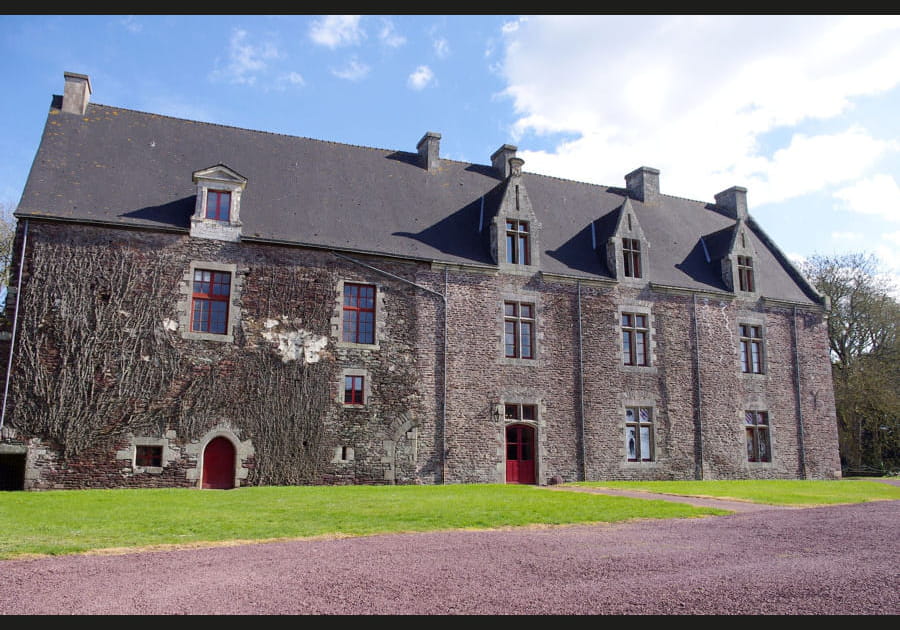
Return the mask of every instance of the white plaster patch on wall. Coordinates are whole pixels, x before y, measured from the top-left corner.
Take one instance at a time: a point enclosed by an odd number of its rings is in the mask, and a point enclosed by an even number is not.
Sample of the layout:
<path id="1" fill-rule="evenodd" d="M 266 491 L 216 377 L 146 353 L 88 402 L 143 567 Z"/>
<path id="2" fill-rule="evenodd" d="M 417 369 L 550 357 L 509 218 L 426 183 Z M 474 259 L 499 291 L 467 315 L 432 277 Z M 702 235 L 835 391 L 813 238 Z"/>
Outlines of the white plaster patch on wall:
<path id="1" fill-rule="evenodd" d="M 178 326 L 178 322 L 173 320 L 166 318 L 162 321 L 164 329 L 171 331 L 177 330 Z"/>
<path id="2" fill-rule="evenodd" d="M 283 362 L 295 361 L 301 359 L 306 363 L 316 363 L 320 358 L 322 353 L 328 342 L 328 336 L 318 336 L 302 329 L 295 331 L 280 332 L 271 330 L 278 321 L 268 319 L 265 325 L 269 330 L 262 332 L 262 336 L 267 340 L 277 344 L 277 351 Z M 276 322 L 270 326 L 270 322 Z"/>

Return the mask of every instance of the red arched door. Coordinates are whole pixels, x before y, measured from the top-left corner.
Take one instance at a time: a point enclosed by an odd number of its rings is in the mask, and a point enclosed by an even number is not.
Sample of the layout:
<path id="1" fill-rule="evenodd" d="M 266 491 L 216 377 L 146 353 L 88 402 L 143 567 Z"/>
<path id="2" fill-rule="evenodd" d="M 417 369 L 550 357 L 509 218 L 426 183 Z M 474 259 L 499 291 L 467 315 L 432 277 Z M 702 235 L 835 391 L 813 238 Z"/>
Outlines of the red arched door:
<path id="1" fill-rule="evenodd" d="M 233 445 L 227 438 L 217 437 L 209 442 L 204 451 L 203 460 L 202 488 L 213 489 L 230 489 L 234 487 L 235 465 L 235 449 Z"/>
<path id="2" fill-rule="evenodd" d="M 534 433 L 534 428 L 530 426 L 515 424 L 506 427 L 506 483 L 535 484 Z"/>

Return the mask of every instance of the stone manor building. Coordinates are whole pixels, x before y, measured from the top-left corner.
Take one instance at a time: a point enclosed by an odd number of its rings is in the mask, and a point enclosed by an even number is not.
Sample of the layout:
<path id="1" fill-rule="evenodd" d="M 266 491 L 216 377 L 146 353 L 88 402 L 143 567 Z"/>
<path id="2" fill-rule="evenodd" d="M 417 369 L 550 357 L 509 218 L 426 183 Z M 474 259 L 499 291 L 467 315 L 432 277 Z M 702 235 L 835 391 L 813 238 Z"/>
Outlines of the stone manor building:
<path id="1" fill-rule="evenodd" d="M 660 172 L 649 167 L 625 168 L 623 186 L 603 186 L 528 173 L 514 146 L 503 144 L 480 165 L 441 158 L 439 133 L 425 132 L 413 151 L 377 149 L 198 122 L 93 103 L 90 77 L 66 72 L 63 95 L 53 96 L 37 154 L 20 202 L 0 356 L 4 368 L 0 447 L 0 484 L 6 489 L 149 487 L 233 488 L 245 485 L 507 483 L 545 484 L 557 481 L 776 478 L 830 479 L 840 475 L 826 320 L 829 303 L 801 276 L 748 212 L 746 189 L 734 186 L 703 202 L 666 195 Z"/>

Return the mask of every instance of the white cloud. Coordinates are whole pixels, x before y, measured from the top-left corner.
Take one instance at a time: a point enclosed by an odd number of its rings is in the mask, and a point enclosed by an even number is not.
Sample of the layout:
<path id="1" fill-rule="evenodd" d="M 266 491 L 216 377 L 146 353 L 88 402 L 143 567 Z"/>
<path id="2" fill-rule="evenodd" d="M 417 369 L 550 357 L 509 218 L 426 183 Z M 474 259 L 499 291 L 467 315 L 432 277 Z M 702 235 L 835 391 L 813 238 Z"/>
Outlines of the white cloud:
<path id="1" fill-rule="evenodd" d="M 736 184 L 747 187 L 751 204 L 780 201 L 859 179 L 896 145 L 873 137 L 866 129 L 844 123 L 840 128 L 817 126 L 814 133 L 790 133 L 790 127 L 804 122 L 825 121 L 851 109 L 857 97 L 879 94 L 900 84 L 900 16 L 822 16 L 582 15 L 578 16 L 531 16 L 502 26 L 505 49 L 502 71 L 517 120 L 511 131 L 515 142 L 527 145 L 527 135 L 547 136 L 552 148 L 520 152 L 528 170 L 610 185 L 622 185 L 625 173 L 643 164 L 661 169 L 661 192 L 696 199 L 712 199 L 715 193 Z M 790 143 L 766 147 L 776 131 Z M 551 134 L 565 134 L 566 140 L 554 140 Z"/>
<path id="2" fill-rule="evenodd" d="M 410 88 L 416 90 L 422 90 L 433 81 L 434 75 L 432 71 L 427 65 L 419 65 L 414 72 L 409 75 L 407 83 Z"/>
<path id="3" fill-rule="evenodd" d="M 143 27 L 143 25 L 137 21 L 133 15 L 129 15 L 124 17 L 120 22 L 125 29 L 133 33 L 137 33 L 141 31 Z"/>
<path id="4" fill-rule="evenodd" d="M 450 49 L 449 42 L 444 38 L 439 38 L 433 41 L 433 45 L 434 51 L 438 58 L 443 59 L 450 55 Z"/>
<path id="5" fill-rule="evenodd" d="M 876 215 L 885 220 L 896 222 L 900 222 L 900 187 L 891 175 L 877 174 L 859 181 L 834 193 L 834 196 L 843 202 L 838 207 L 854 212 L 865 214 Z"/>
<path id="6" fill-rule="evenodd" d="M 831 234 L 831 239 L 840 241 L 845 240 L 853 241 L 861 239 L 863 236 L 860 232 L 855 232 L 833 231 Z"/>
<path id="7" fill-rule="evenodd" d="M 294 86 L 305 86 L 305 81 L 302 75 L 296 72 L 292 71 L 284 74 L 279 78 L 279 84 L 283 86 L 283 85 L 288 84 Z"/>
<path id="8" fill-rule="evenodd" d="M 396 48 L 405 44 L 407 41 L 405 37 L 396 32 L 393 23 L 388 19 L 383 19 L 382 29 L 379 33 L 379 39 L 386 45 L 392 48 Z"/>
<path id="9" fill-rule="evenodd" d="M 359 80 L 365 77 L 370 70 L 370 67 L 354 58 L 347 62 L 344 67 L 337 69 L 332 69 L 331 71 L 333 75 L 346 80 L 355 81 Z"/>
<path id="10" fill-rule="evenodd" d="M 235 28 L 229 41 L 228 62 L 224 69 L 215 69 L 211 75 L 214 80 L 224 79 L 232 83 L 252 85 L 256 82 L 258 74 L 267 68 L 267 60 L 278 58 L 280 53 L 272 42 L 264 42 L 258 45 L 247 43 L 247 31 Z"/>
<path id="11" fill-rule="evenodd" d="M 314 21 L 310 26 L 309 35 L 313 42 L 333 49 L 340 46 L 356 45 L 365 38 L 365 33 L 360 27 L 360 15 L 330 15 Z"/>

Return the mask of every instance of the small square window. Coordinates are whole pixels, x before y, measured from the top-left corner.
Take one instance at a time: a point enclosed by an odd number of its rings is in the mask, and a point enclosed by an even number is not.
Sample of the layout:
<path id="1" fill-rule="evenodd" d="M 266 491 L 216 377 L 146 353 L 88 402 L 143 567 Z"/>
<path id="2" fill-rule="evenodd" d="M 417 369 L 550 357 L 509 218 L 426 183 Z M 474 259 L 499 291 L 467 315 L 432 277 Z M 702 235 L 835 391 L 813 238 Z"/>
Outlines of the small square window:
<path id="1" fill-rule="evenodd" d="M 364 387 L 364 376 L 357 376 L 349 375 L 344 377 L 344 405 L 361 405 L 365 404 Z"/>
<path id="2" fill-rule="evenodd" d="M 141 467 L 162 467 L 162 446 L 154 445 L 136 445 L 135 465 Z"/>

